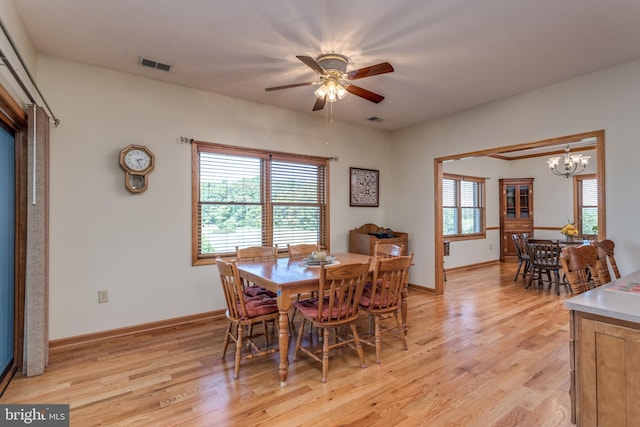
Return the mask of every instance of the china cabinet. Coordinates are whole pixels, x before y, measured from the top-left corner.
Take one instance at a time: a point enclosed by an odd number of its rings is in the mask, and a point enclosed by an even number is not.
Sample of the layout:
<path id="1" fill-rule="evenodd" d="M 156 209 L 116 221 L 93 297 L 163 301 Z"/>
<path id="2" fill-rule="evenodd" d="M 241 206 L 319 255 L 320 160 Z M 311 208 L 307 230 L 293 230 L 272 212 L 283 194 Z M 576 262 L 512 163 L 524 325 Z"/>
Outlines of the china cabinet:
<path id="1" fill-rule="evenodd" d="M 517 262 L 517 256 L 511 235 L 525 233 L 531 235 L 533 231 L 533 178 L 499 179 L 500 191 L 500 223 L 501 247 L 500 258 L 502 262 Z"/>

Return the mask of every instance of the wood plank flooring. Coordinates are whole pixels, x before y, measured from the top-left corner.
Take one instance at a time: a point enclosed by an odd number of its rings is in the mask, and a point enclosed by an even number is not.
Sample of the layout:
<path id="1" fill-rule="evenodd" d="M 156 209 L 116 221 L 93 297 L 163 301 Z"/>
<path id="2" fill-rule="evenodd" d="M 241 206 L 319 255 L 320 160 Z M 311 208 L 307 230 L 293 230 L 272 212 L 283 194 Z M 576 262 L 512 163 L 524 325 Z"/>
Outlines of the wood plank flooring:
<path id="1" fill-rule="evenodd" d="M 225 360 L 219 359 L 225 322 L 211 322 L 111 340 L 107 342 L 52 350 L 48 371 L 42 376 L 30 378 L 16 376 L 1 399 L 0 403 L 66 403 L 71 405 L 71 426 L 319 426 L 336 425 L 369 426 L 570 426 L 568 312 L 563 303 L 568 293 L 563 287 L 560 297 L 547 288 L 525 290 L 521 279 L 514 284 L 515 264 L 490 266 L 463 272 L 449 273 L 445 296 L 437 296 L 411 289 L 409 293 L 409 351 L 404 351 L 398 338 L 389 336 L 383 341 L 382 364 L 376 365 L 374 347 L 364 346 L 368 367 L 361 369 L 355 352 L 348 348 L 337 351 L 330 360 L 328 384 L 321 383 L 321 365 L 304 356 L 291 364 L 288 385 L 280 388 L 277 367 L 278 354 L 243 362 L 238 380 L 233 380 L 233 347 Z M 364 316 L 357 329 L 364 335 L 368 327 Z"/>

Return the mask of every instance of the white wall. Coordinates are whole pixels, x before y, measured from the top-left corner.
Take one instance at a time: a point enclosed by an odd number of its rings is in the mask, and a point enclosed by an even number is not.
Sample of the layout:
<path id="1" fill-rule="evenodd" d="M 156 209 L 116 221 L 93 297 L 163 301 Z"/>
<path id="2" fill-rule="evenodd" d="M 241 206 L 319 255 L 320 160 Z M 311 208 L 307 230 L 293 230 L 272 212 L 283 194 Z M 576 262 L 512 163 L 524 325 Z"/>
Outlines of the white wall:
<path id="1" fill-rule="evenodd" d="M 640 61 L 630 62 L 390 134 L 334 121 L 329 144 L 325 144 L 323 119 L 171 85 L 44 55 L 37 55 L 38 69 L 30 68 L 52 108 L 63 122 L 51 132 L 50 339 L 56 339 L 197 313 L 223 307 L 214 267 L 192 267 L 190 256 L 190 147 L 176 143 L 180 136 L 226 144 L 328 156 L 339 156 L 339 162 L 331 164 L 331 251 L 347 250 L 348 230 L 370 221 L 409 233 L 409 248 L 416 253 L 410 281 L 420 285 L 434 287 L 434 207 L 433 158 L 601 129 L 606 130 L 607 237 L 616 240 L 616 257 L 623 273 L 640 268 L 640 232 L 632 228 L 640 203 L 633 190 L 639 172 L 633 163 L 639 152 L 637 141 L 640 130 Z M 125 189 L 117 158 L 120 149 L 131 143 L 147 145 L 156 155 L 156 168 L 150 176 L 150 189 L 141 195 L 130 195 Z M 348 208 L 349 165 L 381 170 L 381 208 Z M 33 51 L 6 0 L 0 1 L 2 18 L 20 44 L 21 53 L 32 63 Z M 112 302 L 97 305 L 97 290 L 109 289 Z"/>
<path id="2" fill-rule="evenodd" d="M 13 43 L 18 51 L 27 68 L 35 78 L 37 55 L 35 50 L 18 15 L 12 2 L 7 0 L 0 0 L 0 19 L 11 40 L 6 37 L 4 33 L 0 33 L 0 48 L 15 71 L 21 78 L 26 86 L 31 89 L 35 96 L 35 91 L 29 80 L 28 75 L 25 70 L 11 43 Z M 22 104 L 31 104 L 31 102 L 11 73 L 8 66 L 3 63 L 0 67 L 0 84 L 6 89 L 13 99 Z M 38 104 L 42 104 L 41 100 L 38 100 Z"/>
<path id="3" fill-rule="evenodd" d="M 41 54 L 39 58 L 39 85 L 61 120 L 60 127 L 51 129 L 50 292 L 50 338 L 55 339 L 150 322 L 224 308 L 215 266 L 191 267 L 191 157 L 189 145 L 177 143 L 180 136 L 218 143 L 324 156 L 339 156 L 339 161 L 330 164 L 331 251 L 348 251 L 348 230 L 369 222 L 385 224 L 385 206 L 389 205 L 392 192 L 389 133 L 336 122 L 332 122 L 329 143 L 326 139 L 324 115 L 301 114 L 151 80 Z M 135 196 L 125 189 L 123 172 L 118 163 L 119 151 L 129 144 L 147 145 L 156 157 L 156 165 L 149 178 L 149 189 Z M 349 208 L 349 170 L 350 166 L 380 169 L 380 208 Z M 97 296 L 100 289 L 110 290 L 110 303 L 97 304 Z"/>
<path id="4" fill-rule="evenodd" d="M 491 227 L 499 227 L 499 206 L 500 202 L 499 179 L 506 178 L 534 178 L 533 197 L 535 238 L 550 239 L 560 239 L 564 237 L 556 230 L 548 230 L 544 228 L 560 228 L 573 219 L 573 180 L 557 176 L 549 172 L 546 162 L 548 157 L 537 157 L 510 161 L 485 157 L 483 158 L 469 158 L 443 164 L 443 171 L 447 173 L 487 178 L 486 185 L 486 200 L 487 230 L 486 239 L 455 241 L 450 243 L 451 253 L 445 260 L 446 269 L 476 264 L 500 259 L 500 231 Z M 573 150 L 573 152 L 591 156 L 590 163 L 583 173 L 596 173 L 596 150 Z"/>
<path id="5" fill-rule="evenodd" d="M 398 186 L 407 181 L 415 184 L 411 194 L 396 192 L 391 204 L 408 207 L 395 212 L 394 220 L 403 224 L 405 229 L 412 234 L 413 249 L 416 255 L 411 282 L 434 287 L 434 261 L 433 158 L 540 140 L 601 129 L 605 129 L 605 168 L 607 237 L 616 241 L 616 258 L 623 273 L 640 268 L 640 231 L 627 226 L 634 223 L 640 207 L 640 198 L 634 196 L 634 187 L 640 173 L 633 161 L 640 153 L 637 141 L 640 128 L 640 61 L 633 61 L 533 91 L 428 122 L 393 134 L 395 179 Z"/>
<path id="6" fill-rule="evenodd" d="M 574 221 L 573 206 L 573 179 L 556 176 L 549 172 L 546 162 L 547 157 L 526 159 L 511 162 L 512 166 L 511 176 L 534 177 L 534 195 L 533 199 L 534 215 L 534 237 L 544 239 L 561 239 L 564 237 L 556 230 L 546 230 L 538 228 L 561 228 L 569 221 Z M 571 150 L 573 152 L 591 156 L 590 163 L 583 173 L 596 173 L 596 150 Z"/>
<path id="7" fill-rule="evenodd" d="M 450 242 L 450 255 L 444 258 L 445 268 L 451 268 L 481 263 L 499 259 L 500 255 L 499 208 L 499 184 L 498 180 L 509 173 L 509 162 L 502 160 L 486 157 L 472 158 L 443 163 L 443 172 L 454 174 L 486 178 L 485 186 L 486 190 L 486 226 L 487 230 L 485 239 L 475 239 Z"/>

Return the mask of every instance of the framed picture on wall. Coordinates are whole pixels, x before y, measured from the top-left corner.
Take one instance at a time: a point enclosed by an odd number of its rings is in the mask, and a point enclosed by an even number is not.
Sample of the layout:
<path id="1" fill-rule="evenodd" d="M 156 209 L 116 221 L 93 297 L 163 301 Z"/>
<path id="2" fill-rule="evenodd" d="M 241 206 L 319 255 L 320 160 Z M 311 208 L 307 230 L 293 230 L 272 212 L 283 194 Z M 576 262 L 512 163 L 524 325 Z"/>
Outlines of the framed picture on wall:
<path id="1" fill-rule="evenodd" d="M 350 167 L 350 206 L 359 207 L 379 207 L 379 170 L 365 169 Z"/>

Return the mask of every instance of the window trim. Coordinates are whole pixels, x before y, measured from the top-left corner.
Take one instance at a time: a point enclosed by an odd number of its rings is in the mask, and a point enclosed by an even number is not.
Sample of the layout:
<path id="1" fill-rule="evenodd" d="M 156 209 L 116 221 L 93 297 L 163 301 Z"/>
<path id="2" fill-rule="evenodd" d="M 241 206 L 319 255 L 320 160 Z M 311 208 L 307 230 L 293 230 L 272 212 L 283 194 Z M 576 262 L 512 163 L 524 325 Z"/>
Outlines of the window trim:
<path id="1" fill-rule="evenodd" d="M 461 175 L 446 173 L 442 173 L 442 180 L 448 179 L 456 181 L 458 201 L 456 201 L 458 212 L 458 231 L 461 231 L 462 211 L 462 207 L 459 199 L 460 195 L 459 186 L 461 181 L 468 181 L 480 183 L 482 187 L 481 189 L 480 206 L 482 219 L 481 220 L 481 227 L 482 231 L 478 233 L 473 233 L 463 234 L 461 233 L 448 235 L 444 234 L 444 230 L 439 231 L 442 233 L 444 239 L 448 241 L 456 241 L 480 239 L 486 239 L 486 178 Z M 445 206 L 442 202 L 442 210 L 441 214 L 444 219 L 444 209 L 450 206 Z M 444 186 L 441 182 L 441 189 L 444 190 Z M 444 198 L 441 193 L 441 198 Z"/>
<path id="2" fill-rule="evenodd" d="M 200 141 L 191 141 L 191 154 L 192 178 L 191 182 L 192 200 L 191 230 L 192 250 L 192 266 L 213 264 L 221 254 L 210 254 L 204 255 L 199 253 L 198 245 L 199 229 L 199 205 L 200 183 L 199 156 L 200 151 L 237 156 L 254 157 L 269 161 L 273 160 L 277 161 L 294 162 L 317 165 L 325 168 L 325 180 L 326 184 L 325 193 L 326 202 L 324 216 L 320 219 L 325 228 L 324 236 L 327 242 L 319 242 L 322 248 L 329 251 L 330 233 L 330 202 L 329 191 L 330 177 L 329 158 L 324 157 L 289 153 L 251 148 L 240 147 Z M 270 190 L 268 185 L 263 193 L 264 200 L 261 204 L 271 206 Z M 268 222 L 264 229 L 273 231 L 273 220 L 270 214 L 267 218 Z M 263 175 L 268 177 L 271 172 L 267 171 Z M 267 212 L 272 212 L 268 208 Z M 224 254 L 223 256 L 232 254 Z"/>

